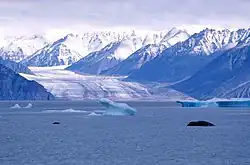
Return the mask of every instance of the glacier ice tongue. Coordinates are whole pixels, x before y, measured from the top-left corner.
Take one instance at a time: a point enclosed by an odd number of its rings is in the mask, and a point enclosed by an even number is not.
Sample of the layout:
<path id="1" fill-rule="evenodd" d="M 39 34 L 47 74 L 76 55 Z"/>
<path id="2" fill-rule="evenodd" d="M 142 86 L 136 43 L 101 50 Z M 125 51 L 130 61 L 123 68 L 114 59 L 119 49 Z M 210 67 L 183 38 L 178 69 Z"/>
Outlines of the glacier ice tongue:
<path id="1" fill-rule="evenodd" d="M 137 111 L 136 110 L 136 109 L 131 107 L 128 105 L 124 103 L 117 103 L 112 101 L 108 99 L 103 98 L 99 100 L 100 101 L 98 102 L 106 108 L 106 111 L 102 114 L 104 115 L 121 116 L 131 116 L 135 115 Z"/>

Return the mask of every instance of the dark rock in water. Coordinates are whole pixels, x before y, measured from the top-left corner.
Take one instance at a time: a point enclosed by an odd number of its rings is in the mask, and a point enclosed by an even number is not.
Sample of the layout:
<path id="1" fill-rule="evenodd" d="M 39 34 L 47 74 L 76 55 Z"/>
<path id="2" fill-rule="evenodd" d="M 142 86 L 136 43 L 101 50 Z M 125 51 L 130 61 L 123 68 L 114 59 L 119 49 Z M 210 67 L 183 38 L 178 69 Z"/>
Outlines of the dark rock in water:
<path id="1" fill-rule="evenodd" d="M 205 121 L 192 121 L 186 126 L 204 126 L 202 127 L 211 126 L 215 126 L 215 125 L 209 122 Z"/>
<path id="2" fill-rule="evenodd" d="M 52 124 L 59 124 L 61 123 L 57 121 Z"/>

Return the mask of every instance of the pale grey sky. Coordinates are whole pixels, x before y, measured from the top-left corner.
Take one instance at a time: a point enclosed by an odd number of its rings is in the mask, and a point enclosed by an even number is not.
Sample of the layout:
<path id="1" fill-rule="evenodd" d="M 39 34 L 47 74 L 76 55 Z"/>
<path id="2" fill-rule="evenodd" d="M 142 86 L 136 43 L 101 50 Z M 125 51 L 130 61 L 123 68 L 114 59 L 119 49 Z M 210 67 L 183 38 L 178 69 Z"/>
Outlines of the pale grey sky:
<path id="1" fill-rule="evenodd" d="M 45 29 L 57 28 L 64 29 L 82 29 L 91 27 L 100 28 L 105 27 L 109 28 L 120 27 L 125 27 L 149 29 L 161 30 L 170 28 L 174 26 L 187 25 L 205 25 L 227 27 L 250 27 L 250 0 L 0 0 L 0 29 L 20 29 L 28 31 L 42 31 Z"/>

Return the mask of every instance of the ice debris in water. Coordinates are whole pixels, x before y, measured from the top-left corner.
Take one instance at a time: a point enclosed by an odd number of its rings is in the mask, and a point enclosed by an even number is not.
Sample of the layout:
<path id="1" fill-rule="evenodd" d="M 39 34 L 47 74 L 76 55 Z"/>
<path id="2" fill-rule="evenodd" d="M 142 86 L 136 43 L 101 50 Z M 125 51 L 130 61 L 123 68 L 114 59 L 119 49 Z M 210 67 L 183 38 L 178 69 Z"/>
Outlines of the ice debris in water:
<path id="1" fill-rule="evenodd" d="M 127 116 L 131 116 L 135 115 L 137 111 L 135 110 L 137 109 L 133 108 L 128 105 L 124 103 L 117 103 L 112 101 L 108 99 L 103 98 L 99 100 L 99 103 L 105 107 L 106 109 L 106 110 L 103 114 L 103 115 L 107 115 L 122 116 L 120 115 L 125 116 L 123 115 Z"/>
<path id="2" fill-rule="evenodd" d="M 103 115 L 95 112 L 91 112 L 88 116 L 101 116 Z"/>
<path id="3" fill-rule="evenodd" d="M 23 108 L 18 104 L 16 104 L 13 106 L 9 108 L 17 108 L 15 109 L 19 108 Z M 32 108 L 32 104 L 30 102 L 26 107 L 22 107 L 25 108 Z"/>
<path id="4" fill-rule="evenodd" d="M 11 108 L 21 108 L 19 104 L 15 104 L 14 106 L 10 107 Z"/>
<path id="5" fill-rule="evenodd" d="M 32 108 L 33 105 L 31 103 L 27 103 L 29 104 L 25 107 L 23 108 Z"/>
<path id="6" fill-rule="evenodd" d="M 176 102 L 182 105 L 182 107 L 250 107 L 250 100 L 242 99 L 227 99 L 229 100 L 221 99 L 222 100 L 216 99 L 217 100 L 211 99 L 213 100 L 203 101 L 178 101 Z"/>

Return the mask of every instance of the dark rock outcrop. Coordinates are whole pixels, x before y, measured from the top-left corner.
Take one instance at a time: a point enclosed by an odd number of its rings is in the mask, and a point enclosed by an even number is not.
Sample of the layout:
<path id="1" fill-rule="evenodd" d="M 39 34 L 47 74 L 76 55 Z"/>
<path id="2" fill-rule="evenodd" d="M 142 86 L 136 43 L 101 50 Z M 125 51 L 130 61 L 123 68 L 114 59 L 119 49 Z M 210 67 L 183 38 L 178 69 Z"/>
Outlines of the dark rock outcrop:
<path id="1" fill-rule="evenodd" d="M 45 88 L 41 85 L 34 81 L 30 81 L 19 75 L 9 68 L 1 64 L 0 65 L 0 100 L 53 100 L 55 99 L 53 95 L 51 93 L 47 92 Z"/>
<path id="2" fill-rule="evenodd" d="M 190 123 L 186 126 L 197 126 L 206 127 L 211 126 L 215 126 L 215 125 L 209 122 L 205 121 L 193 121 L 189 122 Z"/>

